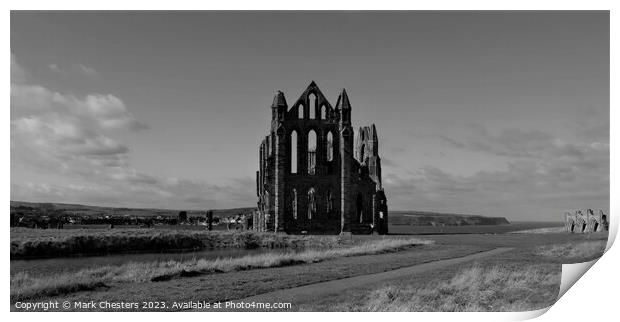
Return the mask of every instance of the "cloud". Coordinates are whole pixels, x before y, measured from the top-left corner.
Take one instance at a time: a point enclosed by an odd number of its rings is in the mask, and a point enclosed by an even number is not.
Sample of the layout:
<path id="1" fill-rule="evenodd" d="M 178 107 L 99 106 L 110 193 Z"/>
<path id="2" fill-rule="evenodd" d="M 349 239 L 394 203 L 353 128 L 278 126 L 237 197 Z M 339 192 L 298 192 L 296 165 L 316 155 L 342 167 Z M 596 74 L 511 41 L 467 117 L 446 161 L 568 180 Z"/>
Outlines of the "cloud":
<path id="1" fill-rule="evenodd" d="M 92 67 L 79 63 L 75 64 L 71 64 L 67 66 L 62 67 L 56 63 L 48 64 L 48 68 L 52 71 L 61 74 L 72 74 L 70 73 L 85 75 L 83 76 L 94 77 L 99 76 L 99 72 L 98 72 Z"/>
<path id="2" fill-rule="evenodd" d="M 90 167 L 96 166 L 107 167 L 119 167 L 126 166 L 130 149 L 125 145 L 112 138 L 111 134 L 117 131 L 142 129 L 146 127 L 131 114 L 121 99 L 111 94 L 89 94 L 83 97 L 53 91 L 43 86 L 26 82 L 24 77 L 15 77 L 11 84 L 11 145 L 16 148 L 17 157 L 27 155 L 26 160 L 40 159 L 33 163 L 38 166 L 56 166 L 61 170 L 88 173 Z M 25 72 L 13 55 L 11 61 L 13 72 L 25 76 Z"/>
<path id="3" fill-rule="evenodd" d="M 444 136 L 440 136 L 444 141 L 457 148 L 470 150 L 486 152 L 500 156 L 517 157 L 533 157 L 554 143 L 551 135 L 539 130 L 533 130 L 527 131 L 519 129 L 505 129 L 496 134 L 490 133 L 486 128 L 481 125 L 472 125 L 470 128 L 472 133 L 466 139 L 457 139 Z"/>
<path id="4" fill-rule="evenodd" d="M 440 135 L 440 139 L 453 148 L 485 154 L 490 158 L 501 157 L 506 163 L 506 169 L 491 171 L 485 170 L 466 176 L 446 172 L 434 166 L 426 166 L 411 172 L 410 176 L 396 175 L 386 176 L 384 183 L 393 209 L 421 209 L 456 212 L 467 212 L 476 214 L 509 216 L 521 220 L 537 220 L 551 218 L 558 220 L 564 211 L 574 209 L 593 208 L 609 210 L 609 148 L 608 137 L 596 136 L 596 141 L 574 139 L 571 143 L 540 130 L 503 129 L 494 134 L 479 124 L 470 128 L 470 134 L 456 138 Z"/>
<path id="5" fill-rule="evenodd" d="M 252 205 L 255 198 L 253 192 L 254 178 L 235 178 L 216 184 L 203 181 L 153 175 L 139 171 L 132 166 L 130 160 L 131 148 L 114 137 L 117 133 L 123 131 L 131 133 L 148 127 L 137 120 L 120 98 L 111 94 L 94 93 L 81 96 L 53 91 L 46 87 L 26 81 L 24 70 L 12 55 L 11 112 L 11 163 L 12 169 L 11 198 L 15 200 L 86 203 L 119 206 L 161 207 L 183 209 L 198 209 Z M 27 176 L 14 176 L 15 168 L 25 169 Z M 36 182 L 30 179 L 36 177 Z"/>
<path id="6" fill-rule="evenodd" d="M 69 94 L 63 94 L 52 91 L 40 85 L 11 83 L 11 103 L 12 111 L 18 115 L 47 115 L 54 114 L 60 117 L 72 118 L 85 127 L 94 127 L 102 129 L 130 129 L 135 130 L 148 128 L 145 124 L 138 121 L 127 109 L 123 101 L 114 95 L 106 94 L 89 94 L 82 98 Z"/>
<path id="7" fill-rule="evenodd" d="M 524 161 L 523 163 L 511 163 L 506 171 L 482 171 L 470 176 L 460 176 L 448 173 L 434 167 L 426 167 L 417 171 L 417 175 L 405 177 L 401 176 L 386 177 L 384 183 L 392 209 L 417 210 L 429 210 L 497 216 L 505 216 L 519 220 L 553 220 L 560 221 L 563 212 L 573 209 L 594 208 L 608 210 L 609 204 L 609 178 L 603 175 L 582 174 L 579 169 L 557 165 L 538 165 Z"/>
<path id="8" fill-rule="evenodd" d="M 77 67 L 84 75 L 89 76 L 98 76 L 99 74 L 94 68 L 81 64 L 77 64 Z"/>
<path id="9" fill-rule="evenodd" d="M 49 69 L 56 72 L 61 73 L 63 72 L 58 66 L 57 64 L 52 64 L 48 65 Z"/>
<path id="10" fill-rule="evenodd" d="M 11 83 L 20 83 L 25 82 L 26 78 L 26 73 L 25 71 L 17 61 L 16 57 L 11 53 Z"/>
<path id="11" fill-rule="evenodd" d="M 252 181 L 252 178 L 236 178 L 222 184 L 209 184 L 205 182 L 182 179 L 173 180 L 137 172 L 132 173 L 127 169 L 122 169 L 125 173 L 108 171 L 100 176 L 90 175 L 90 182 L 75 184 L 54 184 L 29 181 L 11 184 L 11 200 L 33 200 L 51 202 L 89 203 L 115 206 L 181 209 L 209 209 L 244 206 L 252 206 L 252 202 L 255 198 L 252 190 L 248 189 L 247 182 Z"/>
<path id="12" fill-rule="evenodd" d="M 112 133 L 124 130 L 130 131 L 144 127 L 127 109 L 123 101 L 113 95 L 91 94 L 81 98 L 74 95 L 55 92 L 43 86 L 26 82 L 13 82 L 11 84 L 11 134 L 12 160 L 26 163 L 41 173 L 61 174 L 68 177 L 93 176 L 99 173 L 105 173 L 106 169 L 128 167 L 129 148 L 112 137 Z M 12 65 L 17 71 L 23 69 L 12 55 Z"/>
<path id="13" fill-rule="evenodd" d="M 382 166 L 386 167 L 391 167 L 395 168 L 400 166 L 394 161 L 388 158 L 383 157 L 382 156 L 381 161 Z"/>
<path id="14" fill-rule="evenodd" d="M 58 160 L 67 161 L 71 160 L 76 161 L 80 160 L 90 164 L 102 164 L 118 166 L 123 165 L 130 149 L 107 136 L 84 127 L 80 125 L 79 121 L 69 117 L 61 117 L 53 114 L 51 115 L 26 117 L 18 119 L 12 122 L 12 136 L 15 142 L 27 146 L 45 158 L 53 158 Z"/>
<path id="15" fill-rule="evenodd" d="M 553 136 L 549 133 L 540 130 L 504 129 L 496 133 L 492 133 L 479 124 L 471 127 L 471 134 L 462 138 L 453 138 L 443 135 L 439 135 L 440 139 L 453 147 L 470 151 L 486 153 L 497 156 L 519 159 L 543 159 L 548 160 L 553 159 L 581 161 L 609 157 L 609 136 L 604 136 L 605 131 L 598 126 L 591 128 L 592 132 L 586 130 L 587 135 L 580 135 L 583 131 L 575 131 L 575 134 L 586 140 L 569 142 L 564 139 Z"/>

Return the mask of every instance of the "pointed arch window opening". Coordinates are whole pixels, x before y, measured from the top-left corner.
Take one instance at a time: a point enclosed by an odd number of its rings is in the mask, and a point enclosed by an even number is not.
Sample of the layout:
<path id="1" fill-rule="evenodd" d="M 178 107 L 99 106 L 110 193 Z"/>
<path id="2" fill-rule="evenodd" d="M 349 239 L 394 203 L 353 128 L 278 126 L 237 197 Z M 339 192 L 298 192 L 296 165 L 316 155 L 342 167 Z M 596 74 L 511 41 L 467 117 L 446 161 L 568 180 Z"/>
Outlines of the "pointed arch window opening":
<path id="1" fill-rule="evenodd" d="M 314 215 L 316 214 L 316 191 L 313 187 L 308 190 L 307 196 L 308 200 L 307 217 L 310 221 Z"/>
<path id="2" fill-rule="evenodd" d="M 327 194 L 326 203 L 326 213 L 329 219 L 331 217 L 333 209 L 333 198 L 331 190 L 329 190 Z"/>
<path id="3" fill-rule="evenodd" d="M 365 144 L 363 144 L 361 145 L 360 154 L 360 158 L 359 162 L 362 163 L 366 162 L 365 161 L 365 152 L 366 154 Z"/>
<path id="4" fill-rule="evenodd" d="M 293 189 L 292 192 L 292 209 L 293 217 L 296 221 L 298 217 L 298 210 L 297 212 L 298 207 L 297 198 L 297 193 L 296 189 Z"/>
<path id="5" fill-rule="evenodd" d="M 327 142 L 326 151 L 326 157 L 327 161 L 333 161 L 333 135 L 331 131 L 329 133 L 328 131 L 327 137 L 326 144 Z"/>
<path id="6" fill-rule="evenodd" d="M 327 109 L 325 105 L 324 104 L 321 108 L 321 116 L 320 114 L 321 120 L 326 120 L 327 118 Z"/>
<path id="7" fill-rule="evenodd" d="M 304 119 L 304 105 L 302 104 L 301 103 L 298 107 L 298 118 L 300 119 Z"/>
<path id="8" fill-rule="evenodd" d="M 291 149 L 291 165 L 290 172 L 294 174 L 296 174 L 298 170 L 298 143 L 297 132 L 293 130 L 291 133 L 290 141 Z"/>
<path id="9" fill-rule="evenodd" d="M 356 205 L 357 217 L 359 223 L 363 223 L 363 198 L 361 194 L 358 194 L 357 196 Z"/>
<path id="10" fill-rule="evenodd" d="M 314 130 L 310 130 L 308 134 L 308 144 L 307 155 L 308 165 L 307 170 L 308 168 L 308 174 L 313 175 L 317 174 L 316 173 L 316 154 L 317 138 L 316 133 Z"/>
<path id="11" fill-rule="evenodd" d="M 312 93 L 308 96 L 309 116 L 310 119 L 314 119 L 316 118 L 317 100 L 317 99 L 316 95 Z"/>

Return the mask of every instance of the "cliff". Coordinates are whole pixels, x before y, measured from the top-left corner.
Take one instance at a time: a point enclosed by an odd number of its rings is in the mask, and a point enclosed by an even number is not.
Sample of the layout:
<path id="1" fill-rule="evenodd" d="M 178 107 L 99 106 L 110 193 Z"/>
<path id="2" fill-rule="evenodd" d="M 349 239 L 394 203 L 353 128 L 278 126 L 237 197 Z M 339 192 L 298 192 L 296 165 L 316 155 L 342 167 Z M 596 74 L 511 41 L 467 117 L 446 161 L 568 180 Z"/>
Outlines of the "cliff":
<path id="1" fill-rule="evenodd" d="M 425 212 L 421 211 L 391 211 L 389 214 L 390 225 L 432 226 L 458 226 L 481 225 L 498 225 L 511 224 L 505 217 L 489 217 L 477 215 L 456 214 L 446 213 Z"/>

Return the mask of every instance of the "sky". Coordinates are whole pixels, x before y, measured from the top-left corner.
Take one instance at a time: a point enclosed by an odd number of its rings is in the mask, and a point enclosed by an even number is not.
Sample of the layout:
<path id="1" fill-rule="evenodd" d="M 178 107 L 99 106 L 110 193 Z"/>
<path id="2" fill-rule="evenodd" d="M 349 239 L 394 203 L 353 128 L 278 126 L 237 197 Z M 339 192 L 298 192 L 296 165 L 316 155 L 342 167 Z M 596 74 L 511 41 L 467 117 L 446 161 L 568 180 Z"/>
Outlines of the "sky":
<path id="1" fill-rule="evenodd" d="M 565 211 L 590 208 L 609 211 L 609 12 L 523 12 L 268 12 L 11 12 L 11 200 L 76 203 L 111 206 L 183 209 L 206 209 L 255 206 L 256 202 L 255 181 L 260 140 L 268 133 L 273 95 L 282 89 L 289 104 L 295 101 L 313 79 L 333 105 L 342 87 L 349 93 L 354 127 L 377 124 L 384 185 L 390 210 L 419 210 L 507 217 L 510 221 L 560 221 Z"/>

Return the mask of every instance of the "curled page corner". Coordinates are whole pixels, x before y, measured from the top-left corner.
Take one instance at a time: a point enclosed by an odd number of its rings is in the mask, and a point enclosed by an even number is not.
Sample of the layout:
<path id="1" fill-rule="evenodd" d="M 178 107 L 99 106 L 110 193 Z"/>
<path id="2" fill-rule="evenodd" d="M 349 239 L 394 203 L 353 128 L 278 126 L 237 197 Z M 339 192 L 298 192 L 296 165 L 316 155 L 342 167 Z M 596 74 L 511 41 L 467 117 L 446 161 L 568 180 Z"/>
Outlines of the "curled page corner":
<path id="1" fill-rule="evenodd" d="M 547 312 L 552 306 L 549 306 L 544 308 L 536 310 L 519 312 L 514 312 L 514 313 L 511 317 L 510 321 L 519 321 L 530 320 L 541 316 Z"/>
<path id="2" fill-rule="evenodd" d="M 618 221 L 617 216 L 610 216 L 610 221 L 608 237 L 605 252 L 609 250 L 613 244 L 617 235 L 618 229 Z"/>
<path id="3" fill-rule="evenodd" d="M 586 262 L 571 264 L 562 264 L 562 270 L 560 290 L 556 301 L 560 299 L 566 292 L 569 289 L 601 258 L 600 257 L 594 260 Z M 519 320 L 521 321 L 533 319 L 541 316 L 551 309 L 553 305 L 540 309 L 531 311 L 517 312 L 510 318 L 514 321 Z"/>
<path id="4" fill-rule="evenodd" d="M 560 289 L 558 299 L 562 297 L 566 292 L 571 287 L 575 284 L 577 280 L 583 276 L 598 260 L 599 258 L 591 261 L 579 263 L 569 264 L 562 264 L 562 271 Z"/>

